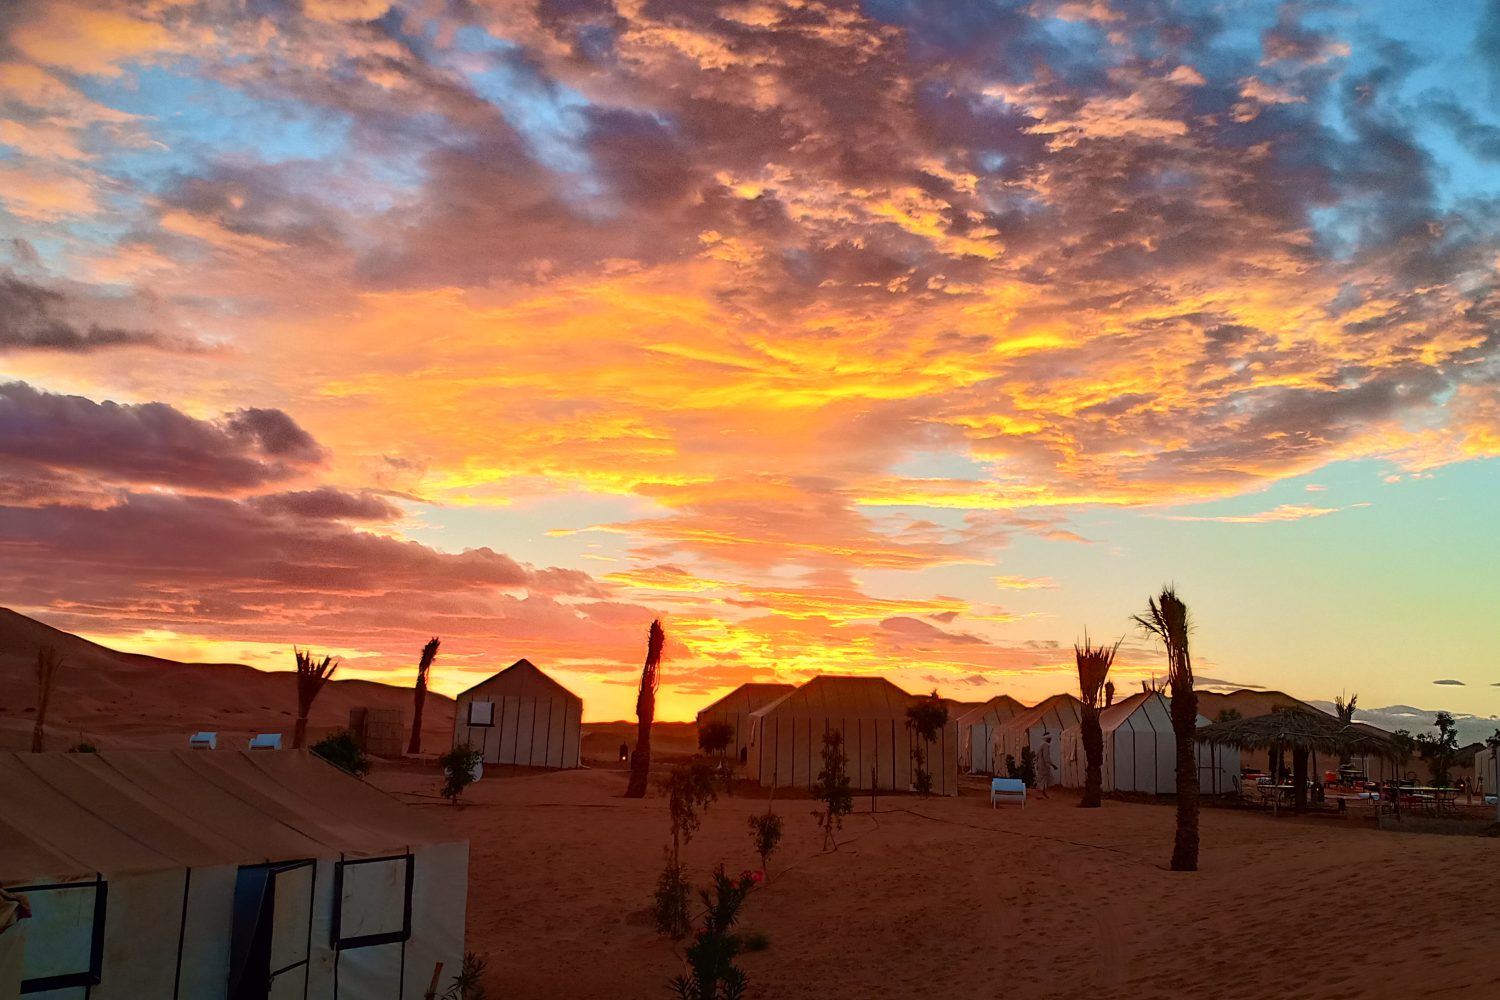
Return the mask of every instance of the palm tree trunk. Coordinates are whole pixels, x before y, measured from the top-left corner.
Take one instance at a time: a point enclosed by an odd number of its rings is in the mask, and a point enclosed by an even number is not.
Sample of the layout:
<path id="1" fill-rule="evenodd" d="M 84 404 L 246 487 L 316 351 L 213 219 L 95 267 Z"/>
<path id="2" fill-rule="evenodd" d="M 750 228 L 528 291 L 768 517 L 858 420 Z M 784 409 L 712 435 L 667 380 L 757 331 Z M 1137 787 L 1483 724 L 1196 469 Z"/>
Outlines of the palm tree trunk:
<path id="1" fill-rule="evenodd" d="M 1308 749 L 1299 747 L 1293 749 L 1294 812 L 1298 814 L 1306 813 L 1308 804 L 1307 788 L 1308 768 Z"/>
<path id="2" fill-rule="evenodd" d="M 1196 741 L 1197 699 L 1189 676 L 1186 685 L 1181 689 L 1173 685 L 1171 713 L 1176 745 L 1176 787 L 1177 825 L 1170 869 L 1180 871 L 1196 871 L 1199 851 L 1199 781 L 1195 750 Z"/>
<path id="3" fill-rule="evenodd" d="M 424 646 L 419 663 L 418 676 L 414 692 L 414 708 L 412 729 L 407 753 L 411 755 L 421 754 L 421 735 L 425 698 L 428 687 L 428 677 L 434 659 L 440 645 L 440 638 L 434 637 Z"/>
<path id="4" fill-rule="evenodd" d="M 659 621 L 653 621 L 648 634 L 648 651 L 643 670 L 637 706 L 638 724 L 638 737 L 636 749 L 631 756 L 631 775 L 625 795 L 629 798 L 644 798 L 647 789 L 651 757 L 650 732 L 654 716 L 655 693 L 659 685 L 658 669 L 661 661 L 664 642 L 664 632 Z"/>
<path id="5" fill-rule="evenodd" d="M 1080 805 L 1086 808 L 1099 808 L 1102 803 L 1102 734 L 1098 707 L 1085 706 L 1081 717 L 1081 736 L 1086 759 L 1085 787 Z"/>
<path id="6" fill-rule="evenodd" d="M 305 747 L 308 723 L 308 718 L 304 715 L 297 718 L 295 722 L 293 740 L 293 749 L 301 749 Z"/>
<path id="7" fill-rule="evenodd" d="M 32 733 L 31 752 L 38 753 L 45 751 L 45 724 L 57 673 L 62 664 L 61 658 L 57 656 L 55 648 L 49 645 L 38 648 L 36 672 L 38 690 L 37 697 L 36 716 Z"/>

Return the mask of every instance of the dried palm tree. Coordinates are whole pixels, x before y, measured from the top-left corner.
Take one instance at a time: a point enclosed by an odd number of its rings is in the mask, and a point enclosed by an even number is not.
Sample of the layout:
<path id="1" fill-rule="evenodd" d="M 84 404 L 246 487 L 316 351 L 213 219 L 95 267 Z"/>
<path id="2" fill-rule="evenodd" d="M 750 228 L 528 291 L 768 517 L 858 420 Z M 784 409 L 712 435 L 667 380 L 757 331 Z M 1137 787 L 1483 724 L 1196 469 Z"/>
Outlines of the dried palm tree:
<path id="1" fill-rule="evenodd" d="M 56 677 L 63 663 L 55 648 L 49 645 L 43 645 L 38 650 L 36 671 L 37 685 L 37 705 L 31 745 L 31 752 L 38 753 L 45 750 L 45 722 Z"/>
<path id="2" fill-rule="evenodd" d="M 299 749 L 305 747 L 309 714 L 313 703 L 324 685 L 331 677 L 337 665 L 330 656 L 325 656 L 321 662 L 315 662 L 312 653 L 294 647 L 297 675 L 298 712 L 294 730 L 293 749 Z"/>
<path id="3" fill-rule="evenodd" d="M 428 687 L 428 679 L 430 670 L 440 645 L 440 639 L 434 636 L 423 647 L 418 668 L 418 675 L 414 692 L 414 709 L 412 730 L 407 753 L 415 755 L 421 753 L 421 732 L 425 699 Z"/>
<path id="4" fill-rule="evenodd" d="M 1123 639 L 1110 646 L 1092 646 L 1086 633 L 1082 646 L 1075 644 L 1075 657 L 1082 703 L 1081 733 L 1086 759 L 1085 787 L 1080 807 L 1097 808 L 1101 806 L 1103 741 L 1100 723 L 1100 699 L 1112 700 L 1112 688 L 1107 679 L 1114 658 Z"/>
<path id="5" fill-rule="evenodd" d="M 1172 587 L 1165 587 L 1158 598 L 1148 599 L 1147 614 L 1134 616 L 1135 623 L 1149 634 L 1156 636 L 1165 645 L 1168 658 L 1168 682 L 1171 688 L 1171 715 L 1176 747 L 1176 781 L 1177 823 L 1171 865 L 1172 870 L 1197 871 L 1199 832 L 1198 775 L 1195 748 L 1197 701 L 1188 644 L 1189 619 L 1187 606 L 1176 596 Z"/>
<path id="6" fill-rule="evenodd" d="M 631 757 L 631 775 L 625 797 L 644 798 L 647 789 L 651 756 L 650 743 L 650 730 L 654 718 L 655 696 L 659 686 L 659 670 L 665 638 L 663 629 L 658 619 L 651 623 L 648 635 L 648 650 L 643 670 L 636 709 L 639 723 L 637 746 Z"/>

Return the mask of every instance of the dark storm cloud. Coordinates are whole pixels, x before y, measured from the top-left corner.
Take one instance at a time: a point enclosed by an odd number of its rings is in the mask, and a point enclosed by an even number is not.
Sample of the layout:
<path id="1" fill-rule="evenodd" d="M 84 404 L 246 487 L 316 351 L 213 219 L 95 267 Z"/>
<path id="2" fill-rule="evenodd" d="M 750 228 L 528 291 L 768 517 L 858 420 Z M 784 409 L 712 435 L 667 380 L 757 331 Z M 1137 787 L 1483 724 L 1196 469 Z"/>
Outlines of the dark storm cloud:
<path id="1" fill-rule="evenodd" d="M 227 414 L 217 422 L 194 418 L 165 403 L 123 404 L 47 392 L 19 382 L 0 384 L 0 461 L 13 471 L 40 468 L 87 475 L 121 483 L 156 484 L 209 492 L 240 490 L 294 477 L 320 462 L 324 451 L 293 419 L 279 409 L 247 408 Z"/>
<path id="2" fill-rule="evenodd" d="M 129 328 L 93 321 L 82 315 L 90 306 L 78 298 L 59 289 L 27 280 L 12 273 L 0 272 L 0 351 L 32 350 L 81 353 L 122 346 L 168 347 L 170 341 L 153 331 Z"/>

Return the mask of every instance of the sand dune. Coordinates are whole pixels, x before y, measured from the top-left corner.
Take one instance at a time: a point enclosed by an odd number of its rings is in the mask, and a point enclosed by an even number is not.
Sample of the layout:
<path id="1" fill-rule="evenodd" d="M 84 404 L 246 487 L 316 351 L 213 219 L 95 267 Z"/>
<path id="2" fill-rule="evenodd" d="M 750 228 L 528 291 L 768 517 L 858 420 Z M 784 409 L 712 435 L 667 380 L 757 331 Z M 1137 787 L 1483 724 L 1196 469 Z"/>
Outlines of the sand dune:
<path id="1" fill-rule="evenodd" d="M 1201 872 L 1167 872 L 1174 813 L 1171 807 L 1110 802 L 1101 810 L 1080 811 L 1066 794 L 1026 807 L 991 810 L 978 786 L 957 799 L 882 798 L 873 816 L 866 797 L 846 825 L 839 852 L 823 854 L 808 800 L 781 801 L 788 836 L 767 883 L 745 907 L 745 927 L 769 934 L 771 949 L 743 957 L 753 996 L 781 1000 L 882 997 L 1169 998 L 1490 998 L 1500 996 L 1500 951 L 1484 943 L 1481 928 L 1500 927 L 1500 897 L 1491 884 L 1500 864 L 1500 841 L 1384 832 L 1359 819 L 1301 820 L 1215 809 L 1204 810 Z M 664 800 L 624 800 L 622 768 L 486 779 L 465 808 L 435 803 L 431 773 L 386 769 L 375 778 L 470 836 L 472 856 L 468 946 L 490 957 L 492 994 L 512 999 L 658 997 L 682 961 L 671 943 L 655 935 L 646 912 L 668 834 Z M 700 885 L 718 860 L 734 871 L 758 865 L 743 824 L 763 799 L 720 798 L 685 854 Z"/>
<path id="2" fill-rule="evenodd" d="M 185 663 L 112 650 L 0 607 L 0 749 L 28 749 L 34 716 L 36 650 L 45 643 L 54 646 L 64 659 L 48 718 L 49 747 L 60 749 L 84 739 L 104 748 L 179 747 L 191 731 L 218 730 L 225 745 L 256 732 L 284 732 L 289 742 L 297 708 L 293 673 L 273 673 L 238 664 Z M 322 691 L 309 718 L 312 738 L 346 725 L 350 707 L 402 708 L 410 719 L 412 691 L 365 680 L 333 680 Z M 453 700 L 430 693 L 424 711 L 424 744 L 435 749 L 446 749 L 451 739 Z"/>

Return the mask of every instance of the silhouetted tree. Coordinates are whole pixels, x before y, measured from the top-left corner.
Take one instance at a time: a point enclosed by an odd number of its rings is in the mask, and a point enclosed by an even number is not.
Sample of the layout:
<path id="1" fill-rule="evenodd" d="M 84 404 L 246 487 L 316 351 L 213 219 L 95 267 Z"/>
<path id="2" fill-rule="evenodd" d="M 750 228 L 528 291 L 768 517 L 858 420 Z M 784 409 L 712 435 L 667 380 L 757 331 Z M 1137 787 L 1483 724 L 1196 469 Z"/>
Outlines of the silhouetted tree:
<path id="1" fill-rule="evenodd" d="M 414 691 L 414 708 L 412 729 L 408 749 L 409 754 L 415 755 L 421 753 L 421 733 L 425 700 L 428 688 L 429 673 L 440 645 L 440 639 L 434 636 L 424 645 L 419 662 L 417 679 Z"/>
<path id="2" fill-rule="evenodd" d="M 35 753 L 43 752 L 45 748 L 45 723 L 57 675 L 64 662 L 52 645 L 45 645 L 38 648 L 36 669 L 37 689 L 36 716 L 32 734 L 31 751 Z"/>
<path id="3" fill-rule="evenodd" d="M 1135 622 L 1146 632 L 1157 637 L 1165 645 L 1168 658 L 1168 682 L 1171 687 L 1171 714 L 1176 746 L 1176 784 L 1177 819 L 1171 870 L 1196 871 L 1199 846 L 1199 786 L 1195 747 L 1197 700 L 1188 645 L 1189 619 L 1187 606 L 1176 596 L 1173 588 L 1165 587 L 1158 599 L 1149 599 L 1147 614 L 1134 616 Z"/>
<path id="4" fill-rule="evenodd" d="M 1352 718 L 1356 709 L 1358 694 L 1354 693 L 1346 702 L 1341 694 L 1335 698 L 1336 715 L 1340 722 L 1346 727 L 1352 724 Z M 1340 752 L 1339 763 L 1341 767 L 1349 765 L 1352 759 L 1352 754 L 1347 750 Z"/>
<path id="5" fill-rule="evenodd" d="M 331 677 L 337 665 L 330 656 L 325 656 L 321 662 L 315 662 L 311 653 L 294 647 L 297 670 L 298 713 L 294 730 L 293 749 L 300 749 L 305 746 L 310 709 L 323 686 Z"/>
<path id="6" fill-rule="evenodd" d="M 931 744 L 949 720 L 949 711 L 947 705 L 934 689 L 930 696 L 920 698 L 906 708 L 907 729 L 920 740 L 911 750 L 914 768 L 914 782 L 919 793 L 924 798 L 931 794 L 932 775 L 927 766 Z"/>
<path id="7" fill-rule="evenodd" d="M 1434 724 L 1437 730 L 1435 734 L 1418 734 L 1415 739 L 1420 755 L 1428 763 L 1434 784 L 1440 787 L 1446 787 L 1450 779 L 1449 772 L 1454 763 L 1458 748 L 1456 725 L 1453 716 L 1447 712 L 1437 712 Z"/>
<path id="8" fill-rule="evenodd" d="M 1110 647 L 1091 645 L 1086 633 L 1083 645 L 1075 645 L 1075 658 L 1082 701 L 1081 734 L 1086 760 L 1085 785 L 1080 807 L 1097 808 L 1101 805 L 1103 740 L 1100 722 L 1100 699 L 1105 696 L 1108 672 L 1122 640 Z"/>
<path id="9" fill-rule="evenodd" d="M 654 620 L 651 625 L 648 634 L 648 650 L 643 669 L 636 710 L 638 717 L 638 736 L 637 745 L 631 757 L 631 774 L 625 797 L 644 798 L 647 789 L 651 756 L 650 742 L 651 728 L 654 717 L 655 696 L 659 686 L 659 671 L 665 638 L 663 629 L 659 620 Z"/>
<path id="10" fill-rule="evenodd" d="M 734 739 L 734 727 L 724 720 L 715 720 L 704 724 L 700 729 L 698 740 L 699 747 L 706 753 L 713 754 L 723 757 L 727 749 Z"/>

